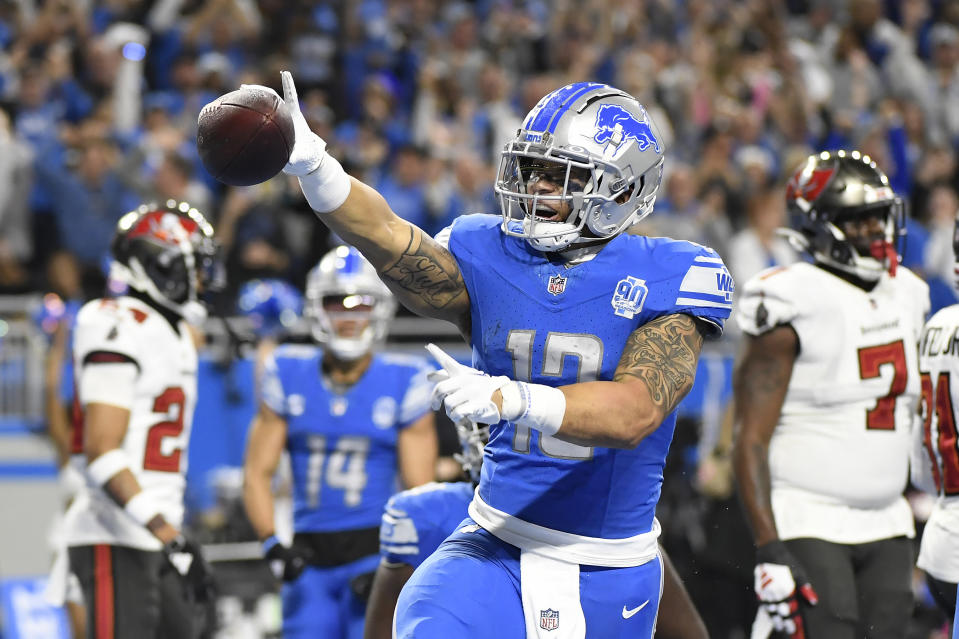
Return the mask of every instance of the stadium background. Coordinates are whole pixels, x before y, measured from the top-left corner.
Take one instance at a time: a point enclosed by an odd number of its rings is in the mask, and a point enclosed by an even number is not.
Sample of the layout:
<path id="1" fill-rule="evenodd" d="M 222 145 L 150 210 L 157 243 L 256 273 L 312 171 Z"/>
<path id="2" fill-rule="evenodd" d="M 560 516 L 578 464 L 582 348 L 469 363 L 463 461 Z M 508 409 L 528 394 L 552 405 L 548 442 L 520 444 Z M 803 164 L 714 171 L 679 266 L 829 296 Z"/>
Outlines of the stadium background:
<path id="1" fill-rule="evenodd" d="M 191 529 L 220 560 L 256 555 L 238 498 L 238 468 L 253 402 L 251 362 L 256 336 L 237 306 L 237 291 L 252 279 L 279 278 L 301 289 L 307 271 L 334 242 L 285 175 L 250 188 L 225 188 L 199 166 L 194 145 L 197 113 L 205 103 L 245 82 L 278 86 L 281 68 L 294 72 L 306 117 L 350 173 L 377 187 L 400 215 L 435 233 L 460 213 L 497 211 L 491 187 L 501 145 L 540 96 L 568 82 L 596 79 L 625 89 L 645 103 L 667 140 L 666 170 L 654 214 L 635 231 L 692 240 L 717 248 L 739 283 L 763 267 L 796 259 L 772 230 L 787 222 L 782 193 L 789 172 L 811 150 L 857 147 L 877 160 L 909 207 L 904 262 L 931 283 L 934 309 L 957 301 L 952 291 L 952 229 L 959 204 L 956 154 L 959 137 L 959 0 L 759 0 L 511 1 L 369 0 L 326 2 L 271 0 L 0 0 L 0 514 L 0 576 L 4 638 L 54 636 L 60 620 L 43 607 L 37 592 L 50 560 L 49 530 L 61 507 L 54 451 L 46 435 L 44 362 L 60 319 L 104 290 L 107 247 L 117 218 L 144 199 L 187 199 L 214 221 L 226 259 L 229 287 L 214 302 L 224 321 L 210 320 L 190 460 L 188 503 Z M 732 487 L 728 460 L 729 432 L 722 428 L 737 333 L 731 326 L 726 338 L 705 353 L 693 392 L 683 405 L 659 512 L 667 545 L 714 637 L 741 637 L 753 613 L 751 543 Z M 278 621 L 273 583 L 261 562 L 217 561 L 224 592 L 221 611 L 223 637 L 267 637 Z M 451 328 L 400 313 L 389 347 L 416 350 L 432 339 L 468 355 Z M 937 637 L 941 624 L 918 577 L 914 637 Z M 915 494 L 912 499 L 920 526 L 929 503 Z M 301 325 L 292 325 L 288 338 L 306 339 Z M 446 454 L 455 446 L 444 429 Z"/>

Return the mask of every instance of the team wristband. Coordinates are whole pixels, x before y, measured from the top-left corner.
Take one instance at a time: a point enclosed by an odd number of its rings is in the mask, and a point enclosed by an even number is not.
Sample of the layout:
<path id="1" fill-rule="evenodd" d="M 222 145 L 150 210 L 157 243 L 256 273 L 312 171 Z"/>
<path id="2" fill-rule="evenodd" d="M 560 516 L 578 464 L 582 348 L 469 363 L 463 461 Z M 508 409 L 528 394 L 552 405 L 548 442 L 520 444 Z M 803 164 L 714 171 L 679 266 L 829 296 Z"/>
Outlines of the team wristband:
<path id="1" fill-rule="evenodd" d="M 145 491 L 141 490 L 128 500 L 124 506 L 124 510 L 138 523 L 143 526 L 147 526 L 155 517 L 161 513 L 161 509 L 159 504 L 154 497 L 150 495 Z"/>
<path id="2" fill-rule="evenodd" d="M 349 176 L 338 161 L 328 153 L 324 153 L 323 157 L 319 165 L 313 172 L 298 178 L 304 195 L 313 210 L 319 213 L 328 213 L 338 208 L 346 201 L 351 189 L 351 181 Z"/>
<path id="3" fill-rule="evenodd" d="M 540 384 L 532 384 L 524 382 L 511 382 L 500 389 L 503 398 L 501 416 L 515 423 L 535 429 L 546 435 L 555 435 L 561 427 L 566 408 L 566 397 L 560 389 Z"/>
<path id="4" fill-rule="evenodd" d="M 123 450 L 116 448 L 103 453 L 86 466 L 86 474 L 96 485 L 101 487 L 119 472 L 125 469 L 129 469 L 129 461 L 127 456 Z"/>

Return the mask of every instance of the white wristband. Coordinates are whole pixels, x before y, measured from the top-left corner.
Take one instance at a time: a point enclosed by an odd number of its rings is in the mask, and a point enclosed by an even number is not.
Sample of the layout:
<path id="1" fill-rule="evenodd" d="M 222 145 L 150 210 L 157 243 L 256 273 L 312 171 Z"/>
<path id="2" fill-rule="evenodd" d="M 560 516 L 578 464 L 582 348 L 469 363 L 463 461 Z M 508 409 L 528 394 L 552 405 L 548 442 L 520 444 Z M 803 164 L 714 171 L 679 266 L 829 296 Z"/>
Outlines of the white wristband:
<path id="1" fill-rule="evenodd" d="M 304 195 L 313 210 L 319 213 L 328 213 L 338 208 L 346 201 L 351 189 L 351 181 L 349 176 L 335 158 L 326 152 L 320 164 L 313 172 L 298 178 Z"/>
<path id="2" fill-rule="evenodd" d="M 524 407 L 522 411 L 513 421 L 518 424 L 530 427 L 538 430 L 545 435 L 555 435 L 561 427 L 566 408 L 566 397 L 560 389 L 540 384 L 531 384 L 524 382 L 514 382 Z M 507 402 L 505 388 L 501 390 L 504 396 L 504 410 Z"/>
<path id="3" fill-rule="evenodd" d="M 104 453 L 88 464 L 86 468 L 86 474 L 96 485 L 101 487 L 120 471 L 129 468 L 129 461 L 125 452 L 121 449 L 115 448 Z"/>
<path id="4" fill-rule="evenodd" d="M 522 393 L 519 386 L 520 382 L 511 381 L 499 389 L 502 396 L 501 418 L 510 421 L 515 421 L 525 410 L 526 404 Z"/>
<path id="5" fill-rule="evenodd" d="M 138 523 L 143 526 L 147 526 L 148 523 L 161 512 L 161 508 L 155 499 L 149 495 L 146 491 L 141 490 L 128 500 L 124 507 L 125 511 Z"/>

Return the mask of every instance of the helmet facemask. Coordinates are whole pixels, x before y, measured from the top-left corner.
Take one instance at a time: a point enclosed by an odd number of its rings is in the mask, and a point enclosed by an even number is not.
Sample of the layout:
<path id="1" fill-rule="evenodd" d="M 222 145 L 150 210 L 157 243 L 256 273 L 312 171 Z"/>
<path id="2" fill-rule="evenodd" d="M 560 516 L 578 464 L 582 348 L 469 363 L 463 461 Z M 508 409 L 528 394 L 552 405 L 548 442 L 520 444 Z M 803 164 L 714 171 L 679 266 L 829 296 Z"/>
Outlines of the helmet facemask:
<path id="1" fill-rule="evenodd" d="M 613 238 L 651 212 L 662 175 L 664 152 L 659 133 L 643 107 L 634 98 L 610 86 L 596 83 L 577 83 L 560 88 L 544 97 L 526 117 L 515 138 L 504 146 L 494 189 L 500 201 L 504 233 L 525 239 L 533 248 L 547 252 L 563 251 L 571 247 L 590 245 Z M 542 177 L 549 176 L 549 190 L 536 185 L 537 169 Z"/>
<path id="2" fill-rule="evenodd" d="M 787 186 L 787 203 L 794 214 L 798 216 L 798 230 L 784 229 L 779 230 L 798 250 L 808 252 L 817 262 L 848 273 L 861 280 L 869 282 L 878 281 L 884 271 L 895 277 L 904 233 L 904 205 L 888 185 L 888 180 L 871 159 L 857 152 L 837 151 L 810 156 Z"/>
<path id="3" fill-rule="evenodd" d="M 353 361 L 363 357 L 384 341 L 388 333 L 389 323 L 396 312 L 396 303 L 392 295 L 376 274 L 375 269 L 354 249 L 339 247 L 326 255 L 310 274 L 308 279 L 304 312 L 315 340 L 323 345 L 340 360 Z M 359 330 L 350 330 L 349 324 L 342 326 L 345 322 L 361 324 Z M 339 326 L 345 328 L 348 334 L 338 330 Z"/>
<path id="4" fill-rule="evenodd" d="M 125 215 L 118 223 L 118 230 L 111 249 L 115 258 L 111 268 L 111 278 L 124 282 L 134 289 L 146 295 L 159 305 L 173 312 L 193 324 L 200 323 L 208 316 L 203 294 L 222 289 L 224 277 L 222 264 L 218 257 L 218 248 L 213 238 L 213 229 L 198 211 L 187 204 L 168 201 L 165 208 L 154 205 L 145 205 Z"/>
<path id="5" fill-rule="evenodd" d="M 461 446 L 461 453 L 454 453 L 454 459 L 459 462 L 474 484 L 479 484 L 485 446 L 489 439 L 489 425 L 476 423 L 470 420 L 463 420 L 454 424 Z"/>

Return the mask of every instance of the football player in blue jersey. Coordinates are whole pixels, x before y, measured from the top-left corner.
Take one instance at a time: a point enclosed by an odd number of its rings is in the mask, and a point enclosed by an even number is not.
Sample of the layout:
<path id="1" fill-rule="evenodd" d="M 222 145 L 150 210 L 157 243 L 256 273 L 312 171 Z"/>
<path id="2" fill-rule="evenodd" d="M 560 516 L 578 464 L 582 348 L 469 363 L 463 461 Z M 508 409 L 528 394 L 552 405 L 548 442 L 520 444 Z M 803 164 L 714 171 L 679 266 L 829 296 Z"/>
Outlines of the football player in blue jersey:
<path id="1" fill-rule="evenodd" d="M 487 426 L 462 421 L 456 426 L 463 452 L 455 456 L 470 480 L 444 483 L 435 482 L 401 492 L 391 498 L 383 515 L 380 531 L 380 564 L 376 571 L 366 613 L 364 639 L 391 639 L 393 617 L 400 591 L 415 570 L 463 520 L 479 480 L 484 447 L 488 440 L 489 430 Z M 664 583 L 661 609 L 655 635 L 656 639 L 708 639 L 706 628 L 665 551 L 661 549 L 664 566 Z"/>
<path id="2" fill-rule="evenodd" d="M 652 211 L 664 163 L 663 141 L 643 106 L 631 96 L 609 85 L 587 82 L 563 86 L 541 99 L 503 150 L 495 187 L 502 209 L 498 215 L 462 215 L 435 240 L 393 213 L 385 199 L 369 186 L 348 176 L 301 115 L 291 74 L 282 73 L 284 93 L 296 126 L 296 143 L 284 172 L 298 176 L 304 196 L 326 225 L 366 256 L 401 302 L 416 313 L 453 322 L 472 348 L 472 367 L 448 362 L 440 350 L 433 351 L 449 371 L 434 389 L 434 404 L 443 404 L 452 419 L 492 424 L 481 477 L 467 520 L 415 572 L 400 594 L 395 622 L 397 637 L 586 637 L 651 637 L 655 626 L 664 574 L 657 542 L 660 529 L 654 515 L 661 488 L 663 466 L 675 425 L 675 408 L 692 386 L 703 339 L 718 337 L 731 310 L 732 281 L 720 257 L 711 249 L 687 242 L 627 234 L 626 229 Z"/>
<path id="3" fill-rule="evenodd" d="M 263 542 L 265 556 L 279 568 L 285 582 L 282 594 L 284 637 L 361 638 L 368 585 L 378 563 L 380 517 L 387 500 L 397 489 L 396 474 L 406 488 L 430 482 L 438 450 L 433 415 L 429 408 L 429 366 L 424 358 L 372 352 L 385 337 L 396 307 L 394 300 L 369 263 L 354 249 L 342 246 L 328 253 L 308 276 L 305 311 L 320 346 L 281 345 L 266 359 L 260 392 L 260 408 L 251 429 L 245 463 L 245 503 L 250 520 Z M 291 547 L 281 543 L 274 534 L 274 513 L 271 481 L 285 448 L 289 454 L 293 480 L 294 538 Z"/>

